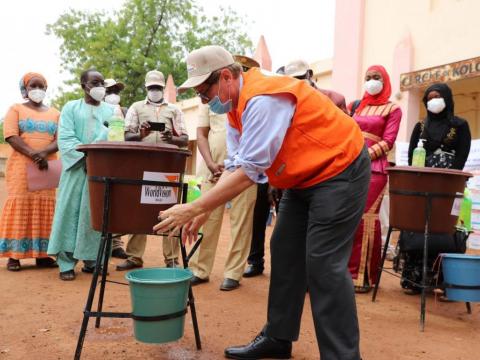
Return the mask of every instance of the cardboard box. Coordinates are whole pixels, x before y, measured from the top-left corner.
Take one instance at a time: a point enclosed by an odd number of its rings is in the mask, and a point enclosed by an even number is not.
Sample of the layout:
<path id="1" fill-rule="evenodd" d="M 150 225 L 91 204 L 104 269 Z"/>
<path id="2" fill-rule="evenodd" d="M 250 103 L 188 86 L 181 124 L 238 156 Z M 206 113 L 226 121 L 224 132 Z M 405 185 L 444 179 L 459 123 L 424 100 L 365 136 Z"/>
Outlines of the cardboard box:
<path id="1" fill-rule="evenodd" d="M 470 234 L 467 243 L 467 248 L 473 250 L 480 250 L 480 231 L 474 231 L 474 232 Z"/>

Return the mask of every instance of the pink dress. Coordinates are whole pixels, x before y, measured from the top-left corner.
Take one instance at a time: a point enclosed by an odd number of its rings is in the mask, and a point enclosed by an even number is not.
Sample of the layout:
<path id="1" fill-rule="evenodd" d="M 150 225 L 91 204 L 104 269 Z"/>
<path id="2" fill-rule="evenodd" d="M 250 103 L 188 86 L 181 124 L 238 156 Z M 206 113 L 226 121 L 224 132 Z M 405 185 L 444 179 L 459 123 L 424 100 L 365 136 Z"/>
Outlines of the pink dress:
<path id="1" fill-rule="evenodd" d="M 381 238 L 380 223 L 378 214 L 387 184 L 387 174 L 386 169 L 388 165 L 387 154 L 393 148 L 397 135 L 402 115 L 401 109 L 391 102 L 380 106 L 366 106 L 360 113 L 356 113 L 353 117 L 359 125 L 363 133 L 368 150 L 372 161 L 371 166 L 372 173 L 365 211 L 360 224 L 356 232 L 349 267 L 355 286 L 360 287 L 370 287 L 375 283 L 377 276 L 381 250 Z"/>

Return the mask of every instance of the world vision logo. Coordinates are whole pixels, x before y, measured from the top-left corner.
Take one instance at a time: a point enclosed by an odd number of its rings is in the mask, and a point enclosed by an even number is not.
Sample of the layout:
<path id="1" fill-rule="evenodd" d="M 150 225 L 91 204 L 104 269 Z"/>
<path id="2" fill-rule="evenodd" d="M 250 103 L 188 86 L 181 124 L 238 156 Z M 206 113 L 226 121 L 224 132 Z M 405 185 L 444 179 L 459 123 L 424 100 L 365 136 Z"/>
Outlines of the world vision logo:
<path id="1" fill-rule="evenodd" d="M 170 182 L 178 182 L 179 180 L 179 176 L 177 175 L 166 175 L 167 180 Z M 174 193 L 178 200 L 178 192 L 179 188 L 178 187 L 174 187 L 173 190 Z"/>

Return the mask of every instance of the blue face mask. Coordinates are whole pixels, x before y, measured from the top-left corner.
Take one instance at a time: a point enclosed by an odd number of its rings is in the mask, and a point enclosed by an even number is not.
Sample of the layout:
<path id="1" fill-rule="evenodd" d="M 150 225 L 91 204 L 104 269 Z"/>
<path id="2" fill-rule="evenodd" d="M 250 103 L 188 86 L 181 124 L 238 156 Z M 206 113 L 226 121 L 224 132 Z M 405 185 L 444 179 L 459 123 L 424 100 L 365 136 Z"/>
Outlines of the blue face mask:
<path id="1" fill-rule="evenodd" d="M 224 103 L 222 103 L 219 97 L 218 93 L 213 99 L 209 101 L 208 105 L 209 105 L 211 111 L 217 114 L 225 114 L 231 111 L 232 109 L 232 100 L 230 99 L 228 100 Z M 220 86 L 219 89 L 220 91 Z"/>
<path id="2" fill-rule="evenodd" d="M 211 111 L 217 114 L 225 114 L 231 111 L 232 107 L 232 102 L 233 101 L 229 100 L 223 104 L 217 94 L 208 104 L 209 106 Z"/>

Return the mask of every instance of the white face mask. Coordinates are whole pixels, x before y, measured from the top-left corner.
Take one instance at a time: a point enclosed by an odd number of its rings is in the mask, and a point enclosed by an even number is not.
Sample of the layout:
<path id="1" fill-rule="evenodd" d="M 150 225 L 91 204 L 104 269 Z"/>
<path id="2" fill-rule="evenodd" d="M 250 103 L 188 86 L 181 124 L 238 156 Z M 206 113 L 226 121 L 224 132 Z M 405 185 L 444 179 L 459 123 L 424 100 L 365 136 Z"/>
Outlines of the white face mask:
<path id="1" fill-rule="evenodd" d="M 112 105 L 118 105 L 120 102 L 121 97 L 117 94 L 108 94 L 110 95 L 106 95 L 104 101 Z"/>
<path id="2" fill-rule="evenodd" d="M 431 113 L 437 114 L 441 112 L 445 109 L 446 105 L 444 99 L 445 98 L 433 98 L 427 102 L 427 107 L 428 111 L 433 112 Z"/>
<path id="3" fill-rule="evenodd" d="M 45 90 L 39 89 L 34 89 L 29 91 L 28 92 L 28 98 L 34 102 L 37 103 L 41 103 L 44 99 L 46 95 L 46 94 Z"/>
<path id="4" fill-rule="evenodd" d="M 94 87 L 89 90 L 89 94 L 94 100 L 99 101 L 103 100 L 104 99 L 106 90 L 105 87 L 101 86 L 99 87 Z"/>
<path id="5" fill-rule="evenodd" d="M 163 91 L 161 90 L 149 90 L 148 92 L 148 96 L 149 100 L 155 103 L 160 102 L 163 98 Z"/>
<path id="6" fill-rule="evenodd" d="M 372 79 L 365 82 L 364 87 L 366 92 L 371 95 L 373 96 L 378 94 L 382 91 L 383 87 L 383 83 L 379 80 L 376 80 Z"/>

